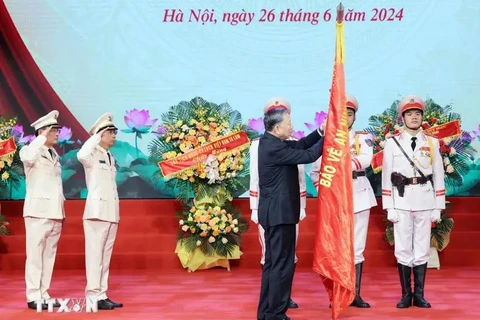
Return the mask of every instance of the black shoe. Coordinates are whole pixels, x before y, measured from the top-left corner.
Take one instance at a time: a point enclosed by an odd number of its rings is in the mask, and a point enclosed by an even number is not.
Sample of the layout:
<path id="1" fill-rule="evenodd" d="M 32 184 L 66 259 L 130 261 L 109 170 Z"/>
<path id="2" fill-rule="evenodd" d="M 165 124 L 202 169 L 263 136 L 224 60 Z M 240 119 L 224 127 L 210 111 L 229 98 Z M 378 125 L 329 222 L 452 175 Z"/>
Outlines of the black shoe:
<path id="1" fill-rule="evenodd" d="M 114 307 L 116 308 L 120 308 L 124 306 L 123 305 L 122 303 L 117 303 L 112 301 L 108 298 L 104 300 L 106 301 L 106 302 L 110 304 Z"/>
<path id="2" fill-rule="evenodd" d="M 54 308 L 59 308 L 61 306 L 59 302 L 55 299 L 53 305 Z M 48 307 L 48 302 L 47 304 Z M 46 300 L 48 301 L 48 299 Z"/>
<path id="3" fill-rule="evenodd" d="M 106 299 L 102 300 L 98 300 L 97 302 L 97 306 L 98 310 L 113 310 L 114 308 L 114 306 L 110 303 L 106 301 Z"/>
<path id="4" fill-rule="evenodd" d="M 425 264 L 413 267 L 414 281 L 414 288 L 413 301 L 413 305 L 420 308 L 431 308 L 431 304 L 424 299 L 424 291 L 425 279 L 427 264 Z"/>
<path id="5" fill-rule="evenodd" d="M 290 298 L 289 300 L 288 307 L 288 308 L 293 309 L 298 308 L 298 304 L 295 302 Z"/>
<path id="6" fill-rule="evenodd" d="M 27 305 L 29 309 L 33 309 L 36 310 L 37 308 L 37 303 L 34 301 L 30 301 L 32 302 L 27 302 Z M 48 309 L 48 305 L 44 303 L 42 303 L 42 310 L 46 310 Z"/>
<path id="7" fill-rule="evenodd" d="M 412 300 L 413 296 L 411 288 L 411 272 L 412 268 L 401 264 L 397 263 L 402 291 L 402 296 L 401 300 L 397 303 L 397 308 L 408 308 L 412 306 Z"/>
<path id="8" fill-rule="evenodd" d="M 355 298 L 351 304 L 349 305 L 359 308 L 370 308 L 370 305 L 361 298 L 360 293 L 361 282 L 362 276 L 363 262 L 355 265 L 356 279 L 356 284 L 355 282 L 356 288 L 356 293 Z"/>

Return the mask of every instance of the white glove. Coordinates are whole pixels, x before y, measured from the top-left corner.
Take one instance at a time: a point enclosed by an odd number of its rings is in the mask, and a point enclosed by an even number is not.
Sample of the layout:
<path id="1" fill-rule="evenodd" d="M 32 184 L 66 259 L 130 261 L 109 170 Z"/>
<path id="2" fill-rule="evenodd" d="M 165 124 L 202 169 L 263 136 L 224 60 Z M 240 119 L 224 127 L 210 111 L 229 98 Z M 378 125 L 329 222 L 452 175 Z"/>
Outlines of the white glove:
<path id="1" fill-rule="evenodd" d="M 304 209 L 300 209 L 300 216 L 299 218 L 301 222 L 306 216 L 306 210 Z"/>
<path id="2" fill-rule="evenodd" d="M 393 223 L 397 223 L 399 221 L 399 217 L 398 214 L 395 209 L 387 209 L 387 219 Z"/>
<path id="3" fill-rule="evenodd" d="M 252 210 L 251 216 L 251 220 L 256 224 L 258 224 L 258 210 L 254 209 L 255 210 Z"/>
<path id="4" fill-rule="evenodd" d="M 430 218 L 431 222 L 437 222 L 441 221 L 441 210 L 437 209 L 435 209 L 431 211 Z"/>

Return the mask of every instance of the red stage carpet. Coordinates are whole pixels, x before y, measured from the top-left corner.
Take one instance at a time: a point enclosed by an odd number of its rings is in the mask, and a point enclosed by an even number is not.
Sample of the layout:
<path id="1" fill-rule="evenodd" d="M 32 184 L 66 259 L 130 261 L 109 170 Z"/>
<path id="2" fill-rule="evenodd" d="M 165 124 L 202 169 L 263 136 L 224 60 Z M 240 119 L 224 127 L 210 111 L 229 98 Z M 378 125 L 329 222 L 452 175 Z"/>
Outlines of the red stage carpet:
<path id="1" fill-rule="evenodd" d="M 258 243 L 256 225 L 252 224 L 248 233 L 243 236 L 242 260 L 232 263 L 231 273 L 224 269 L 215 269 L 190 273 L 183 269 L 174 251 L 178 222 L 173 213 L 180 208 L 174 200 L 122 200 L 121 205 L 121 221 L 113 256 L 109 294 L 112 299 L 125 303 L 125 308 L 111 311 L 101 311 L 102 318 L 121 319 L 145 319 L 156 315 L 161 319 L 207 318 L 212 319 L 254 319 L 260 284 L 260 247 Z M 476 299 L 480 294 L 480 221 L 478 214 L 480 198 L 453 198 L 450 216 L 454 218 L 455 224 L 449 246 L 440 254 L 441 270 L 428 269 L 426 295 L 434 307 L 428 311 L 416 308 L 397 310 L 395 305 L 400 295 L 400 287 L 393 254 L 393 248 L 384 241 L 384 216 L 377 206 L 371 216 L 364 272 L 362 295 L 373 305 L 371 310 L 348 309 L 341 317 L 347 319 L 366 319 L 373 316 L 379 319 L 411 319 L 417 317 L 428 319 L 480 319 L 480 308 L 476 308 Z M 2 212 L 9 218 L 11 235 L 0 238 L 0 293 L 2 297 L 1 319 L 40 319 L 54 316 L 50 314 L 37 314 L 32 310 L 26 310 L 23 275 L 25 256 L 25 240 L 21 201 L 2 201 Z M 50 294 L 56 297 L 82 298 L 85 284 L 84 265 L 84 239 L 81 219 L 84 202 L 79 200 L 66 202 L 67 218 L 60 241 Z M 308 199 L 307 218 L 301 223 L 298 250 L 299 261 L 294 283 L 294 297 L 300 305 L 300 309 L 289 312 L 292 319 L 330 319 L 326 294 L 318 276 L 311 271 L 316 199 Z M 248 199 L 235 200 L 249 218 Z M 94 314 L 69 314 L 68 318 L 94 317 Z"/>
<path id="2" fill-rule="evenodd" d="M 109 291 L 112 300 L 125 303 L 124 308 L 94 313 L 47 314 L 45 310 L 40 314 L 26 308 L 23 290 L 24 286 L 23 273 L 7 276 L 0 276 L 2 301 L 0 318 L 5 320 L 56 319 L 147 319 L 175 320 L 204 319 L 219 320 L 236 319 L 255 320 L 259 292 L 260 270 L 236 268 L 230 272 L 220 269 L 189 273 L 176 269 L 154 272 L 137 271 L 127 272 L 116 270 L 111 272 L 111 283 Z M 426 298 L 432 303 L 432 309 L 421 309 L 414 307 L 405 310 L 395 309 L 400 292 L 396 270 L 392 268 L 377 270 L 369 269 L 364 276 L 363 297 L 373 305 L 371 309 L 348 308 L 339 319 L 365 320 L 374 319 L 382 320 L 397 319 L 450 319 L 455 320 L 480 319 L 480 309 L 477 301 L 480 294 L 480 284 L 479 269 L 467 268 L 456 269 L 449 266 L 443 270 L 427 270 Z M 318 277 L 310 270 L 304 268 L 295 274 L 293 297 L 299 305 L 299 309 L 289 311 L 288 315 L 294 320 L 310 320 L 331 319 L 326 293 Z M 51 296 L 80 298 L 84 289 L 85 277 L 82 272 L 55 271 L 50 292 Z"/>

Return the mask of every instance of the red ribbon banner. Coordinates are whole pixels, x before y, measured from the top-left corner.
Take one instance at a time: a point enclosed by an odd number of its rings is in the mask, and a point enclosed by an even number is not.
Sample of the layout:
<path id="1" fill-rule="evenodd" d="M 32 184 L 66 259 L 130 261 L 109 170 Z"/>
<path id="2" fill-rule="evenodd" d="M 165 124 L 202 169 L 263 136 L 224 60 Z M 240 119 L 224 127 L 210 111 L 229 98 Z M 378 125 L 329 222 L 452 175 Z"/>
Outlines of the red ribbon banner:
<path id="1" fill-rule="evenodd" d="M 182 154 L 172 159 L 165 160 L 158 163 L 163 176 L 167 177 L 179 172 L 190 168 L 206 160 L 210 154 L 216 155 L 223 152 L 227 152 L 249 143 L 250 141 L 247 135 L 244 131 L 242 131 L 226 136 L 220 139 L 197 148 L 184 154 Z"/>
<path id="2" fill-rule="evenodd" d="M 17 147 L 15 142 L 14 137 L 10 137 L 10 138 L 0 141 L 0 157 L 1 157 L 12 154 L 13 153 L 17 150 Z"/>

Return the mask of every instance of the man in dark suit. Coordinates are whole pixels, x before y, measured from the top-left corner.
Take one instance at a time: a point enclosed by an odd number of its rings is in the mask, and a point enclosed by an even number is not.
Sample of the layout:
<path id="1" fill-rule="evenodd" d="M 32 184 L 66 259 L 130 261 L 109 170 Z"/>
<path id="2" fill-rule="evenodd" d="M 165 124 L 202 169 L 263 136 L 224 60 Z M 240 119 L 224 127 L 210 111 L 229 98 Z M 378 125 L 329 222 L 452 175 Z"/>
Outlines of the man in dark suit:
<path id="1" fill-rule="evenodd" d="M 294 270 L 296 225 L 299 221 L 300 209 L 300 193 L 298 179 L 298 165 L 315 162 L 322 155 L 323 143 L 322 132 L 318 129 L 299 141 L 286 140 L 292 135 L 292 126 L 288 106 L 288 101 L 282 98 L 275 98 L 270 101 L 270 106 L 264 116 L 265 134 L 260 138 L 258 152 L 259 189 L 258 221 L 265 231 L 265 261 L 262 272 L 261 290 L 257 318 L 262 320 L 289 319 L 286 314 L 292 285 Z"/>

